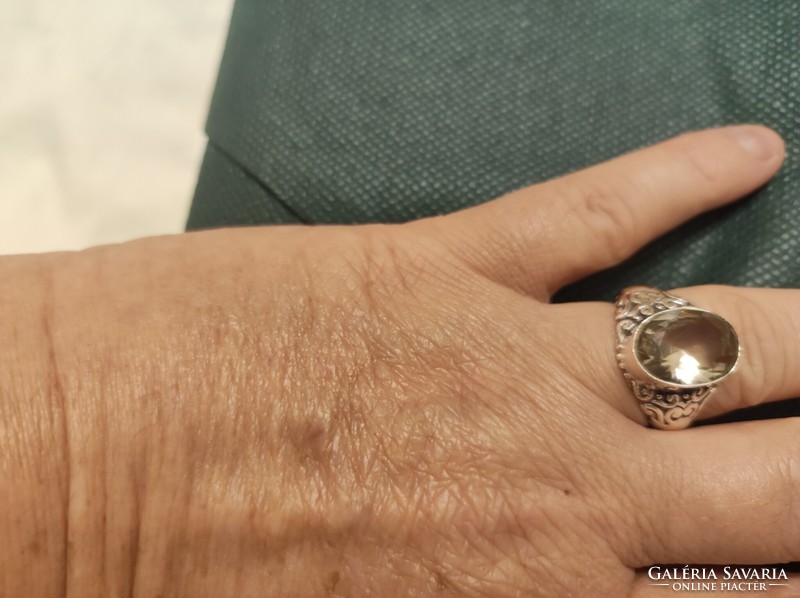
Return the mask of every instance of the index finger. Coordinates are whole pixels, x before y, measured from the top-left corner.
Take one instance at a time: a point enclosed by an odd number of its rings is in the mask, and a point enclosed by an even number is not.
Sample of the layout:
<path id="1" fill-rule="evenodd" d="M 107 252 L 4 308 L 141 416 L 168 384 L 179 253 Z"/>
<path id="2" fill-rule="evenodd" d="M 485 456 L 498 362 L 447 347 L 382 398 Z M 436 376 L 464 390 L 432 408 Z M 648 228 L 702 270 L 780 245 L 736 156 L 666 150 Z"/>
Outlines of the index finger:
<path id="1" fill-rule="evenodd" d="M 762 126 L 746 125 L 705 130 L 686 134 L 569 175 L 516 191 L 496 200 L 443 218 L 441 233 L 463 259 L 495 281 L 544 299 L 565 284 L 623 261 L 645 244 L 692 217 L 730 202 L 763 185 L 775 172 L 783 160 L 784 150 L 782 140 L 774 131 Z"/>

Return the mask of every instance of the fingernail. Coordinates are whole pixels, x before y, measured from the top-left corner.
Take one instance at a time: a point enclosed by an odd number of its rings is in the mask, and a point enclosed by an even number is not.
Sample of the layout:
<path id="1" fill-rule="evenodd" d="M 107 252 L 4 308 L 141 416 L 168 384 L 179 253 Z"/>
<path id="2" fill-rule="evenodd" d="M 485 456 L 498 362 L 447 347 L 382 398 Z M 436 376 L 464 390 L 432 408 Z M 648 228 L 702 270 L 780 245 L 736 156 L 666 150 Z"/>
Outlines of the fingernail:
<path id="1" fill-rule="evenodd" d="M 780 145 L 780 141 L 779 137 L 769 130 L 761 127 L 753 126 L 740 126 L 731 128 L 731 131 L 742 148 L 748 153 L 755 158 L 764 161 L 769 161 L 778 153 Z"/>

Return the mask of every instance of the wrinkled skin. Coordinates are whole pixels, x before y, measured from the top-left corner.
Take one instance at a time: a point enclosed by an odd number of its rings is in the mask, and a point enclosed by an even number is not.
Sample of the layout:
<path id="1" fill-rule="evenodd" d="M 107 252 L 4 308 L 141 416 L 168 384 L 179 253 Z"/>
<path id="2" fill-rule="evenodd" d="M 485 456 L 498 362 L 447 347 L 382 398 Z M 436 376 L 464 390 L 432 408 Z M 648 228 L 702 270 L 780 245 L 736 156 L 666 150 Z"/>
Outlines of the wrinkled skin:
<path id="1" fill-rule="evenodd" d="M 0 264 L 4 289 L 2 344 L 2 432 L 10 448 L 0 458 L 0 497 L 0 593 L 4 596 L 638 596 L 659 595 L 644 572 L 654 563 L 776 563 L 800 559 L 800 422 L 792 419 L 665 432 L 648 429 L 614 362 L 613 306 L 599 303 L 549 305 L 549 296 L 565 283 L 622 260 L 648 240 L 702 211 L 727 203 L 766 182 L 784 157 L 779 138 L 765 129 L 752 128 L 696 133 L 459 213 L 404 225 L 347 227 L 276 227 L 217 231 L 145 240 L 73 254 L 4 258 Z M 789 366 L 800 358 L 800 296 L 794 291 L 698 287 L 673 292 L 728 318 L 740 332 L 744 360 L 739 372 L 712 399 L 703 416 L 800 394 L 800 375 Z"/>

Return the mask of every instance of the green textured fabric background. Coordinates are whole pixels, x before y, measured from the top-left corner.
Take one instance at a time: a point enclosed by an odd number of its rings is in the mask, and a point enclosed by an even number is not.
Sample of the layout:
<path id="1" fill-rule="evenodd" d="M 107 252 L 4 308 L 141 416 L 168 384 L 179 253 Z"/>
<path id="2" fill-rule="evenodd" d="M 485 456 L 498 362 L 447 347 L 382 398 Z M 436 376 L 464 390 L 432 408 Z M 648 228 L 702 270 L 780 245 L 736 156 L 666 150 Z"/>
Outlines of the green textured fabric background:
<path id="1" fill-rule="evenodd" d="M 601 273 L 563 291 L 558 299 L 613 299 L 620 288 L 635 283 L 667 288 L 712 282 L 751 286 L 800 287 L 800 2 L 789 0 L 599 0 L 594 2 L 525 0 L 405 0 L 399 3 L 370 0 L 237 0 L 208 124 L 209 144 L 188 222 L 188 229 L 245 224 L 395 222 L 456 210 L 692 129 L 737 122 L 761 122 L 778 130 L 787 142 L 788 157 L 779 177 L 743 203 L 706 215 L 655 242 L 623 266 Z M 800 414 L 800 403 L 778 409 Z"/>

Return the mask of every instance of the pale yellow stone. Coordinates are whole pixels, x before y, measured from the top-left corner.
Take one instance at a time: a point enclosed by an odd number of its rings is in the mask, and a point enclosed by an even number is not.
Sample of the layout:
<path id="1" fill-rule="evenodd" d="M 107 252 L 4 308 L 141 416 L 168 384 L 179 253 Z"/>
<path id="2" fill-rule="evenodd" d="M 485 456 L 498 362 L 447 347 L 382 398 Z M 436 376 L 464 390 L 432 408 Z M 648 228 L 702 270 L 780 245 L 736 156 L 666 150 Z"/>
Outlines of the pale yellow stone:
<path id="1" fill-rule="evenodd" d="M 695 386 L 716 382 L 729 373 L 735 365 L 738 358 L 738 340 L 733 329 L 727 321 L 717 315 L 694 308 L 678 308 L 656 314 L 642 323 L 634 349 L 635 356 L 645 371 L 658 380 L 671 384 L 685 386 Z"/>

